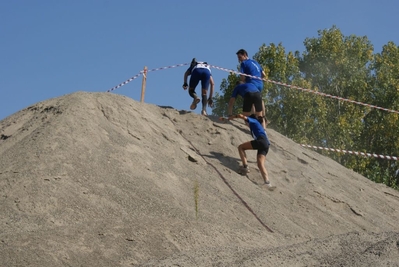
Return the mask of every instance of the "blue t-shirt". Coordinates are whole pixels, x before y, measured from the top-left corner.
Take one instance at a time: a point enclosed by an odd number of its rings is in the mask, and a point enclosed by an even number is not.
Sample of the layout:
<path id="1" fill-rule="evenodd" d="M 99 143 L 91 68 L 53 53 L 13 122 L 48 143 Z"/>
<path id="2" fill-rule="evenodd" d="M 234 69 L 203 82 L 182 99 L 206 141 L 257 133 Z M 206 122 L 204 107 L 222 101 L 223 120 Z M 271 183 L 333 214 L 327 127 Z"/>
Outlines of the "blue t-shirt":
<path id="1" fill-rule="evenodd" d="M 267 134 L 263 127 L 258 121 L 259 120 L 249 117 L 247 117 L 247 121 L 248 121 L 252 136 L 255 138 L 253 139 L 258 139 L 259 136 L 263 135 L 266 139 L 267 144 L 270 146 L 270 142 L 268 138 Z"/>
<path id="2" fill-rule="evenodd" d="M 249 92 L 259 92 L 259 91 L 254 84 L 250 83 L 243 83 L 245 84 L 240 84 L 235 87 L 234 89 L 231 97 L 236 98 L 238 94 L 239 95 L 244 98 L 245 94 Z"/>
<path id="3" fill-rule="evenodd" d="M 248 83 L 253 83 L 257 87 L 260 92 L 263 88 L 262 72 L 263 70 L 259 63 L 254 60 L 250 59 L 244 60 L 246 61 L 241 62 L 240 68 L 240 72 L 246 74 L 257 77 L 261 78 L 259 79 L 254 78 L 246 76 L 245 77 L 245 82 Z"/>

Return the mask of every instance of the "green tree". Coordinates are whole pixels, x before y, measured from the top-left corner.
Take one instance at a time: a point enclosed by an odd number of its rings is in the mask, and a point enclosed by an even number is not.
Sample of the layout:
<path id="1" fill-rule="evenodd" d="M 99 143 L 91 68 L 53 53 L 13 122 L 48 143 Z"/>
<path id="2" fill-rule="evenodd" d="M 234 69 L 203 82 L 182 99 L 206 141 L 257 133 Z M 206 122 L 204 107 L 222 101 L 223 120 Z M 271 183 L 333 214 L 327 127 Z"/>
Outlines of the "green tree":
<path id="1" fill-rule="evenodd" d="M 382 52 L 375 55 L 372 63 L 370 67 L 373 72 L 371 83 L 372 87 L 368 97 L 368 103 L 381 107 L 394 110 L 399 110 L 399 47 L 392 42 L 384 46 Z M 399 156 L 399 133 L 398 129 L 399 121 L 399 114 L 376 109 L 372 109 L 364 118 L 364 130 L 362 134 L 362 146 L 367 148 L 374 153 L 381 155 L 394 156 Z M 382 182 L 391 187 L 399 188 L 398 162 L 379 158 L 373 158 L 367 162 L 367 169 L 364 173 L 373 180 L 377 182 Z"/>
<path id="2" fill-rule="evenodd" d="M 279 81 L 277 82 L 269 82 L 265 84 L 265 88 L 263 92 L 267 109 L 266 113 L 271 123 L 270 127 L 291 138 L 300 143 L 304 142 L 307 143 L 317 140 L 316 136 L 317 128 L 317 122 L 323 114 L 323 103 L 321 98 L 313 95 L 305 94 L 295 87 L 306 88 L 310 87 L 310 83 L 304 80 L 299 69 L 299 61 L 295 55 L 291 52 L 285 54 L 285 49 L 281 43 L 278 45 L 271 44 L 267 46 L 264 44 L 260 47 L 259 52 L 255 54 L 254 59 L 258 61 L 264 69 L 266 74 L 266 79 L 270 81 Z"/>
<path id="3" fill-rule="evenodd" d="M 313 85 L 315 90 L 338 97 L 364 102 L 367 98 L 370 88 L 369 84 L 370 70 L 368 67 L 373 55 L 373 47 L 366 37 L 358 37 L 354 35 L 348 36 L 344 36 L 339 29 L 334 26 L 332 28 L 318 32 L 319 38 L 306 38 L 304 43 L 306 50 L 298 59 L 301 72 L 307 81 Z M 319 120 L 318 127 L 318 131 L 324 135 L 319 142 L 323 142 L 325 146 L 334 148 L 354 150 L 360 148 L 357 144 L 363 128 L 363 119 L 367 110 L 365 107 L 331 98 L 323 98 L 326 107 L 325 116 Z M 357 164 L 351 155 L 344 155 L 336 154 L 331 156 L 341 163 L 347 166 L 352 167 Z"/>
<path id="4" fill-rule="evenodd" d="M 304 42 L 305 50 L 301 55 L 298 51 L 286 53 L 282 44 L 262 45 L 254 57 L 262 66 L 266 73 L 263 96 L 266 106 L 266 115 L 271 122 L 270 127 L 300 143 L 363 152 L 370 152 L 381 155 L 399 156 L 399 114 L 385 111 L 345 101 L 342 99 L 349 99 L 399 111 L 399 47 L 391 42 L 384 46 L 380 54 L 373 55 L 373 47 L 367 38 L 353 35 L 345 36 L 334 25 L 332 28 L 320 31 L 317 38 L 306 38 Z M 341 153 L 332 153 L 321 151 L 345 166 L 354 170 L 377 182 L 383 182 L 389 186 L 399 188 L 399 162 L 380 158 L 362 157 Z M 213 113 L 217 115 L 226 115 L 228 101 L 239 76 L 233 72 L 221 84 L 221 94 L 216 95 Z M 242 100 L 239 98 L 234 107 L 235 112 L 241 112 Z M 330 95 L 330 97 L 309 92 L 304 92 L 303 88 Z"/>
<path id="5" fill-rule="evenodd" d="M 227 79 L 223 79 L 220 88 L 221 93 L 216 92 L 214 98 L 214 106 L 212 110 L 212 114 L 219 116 L 227 116 L 228 103 L 230 99 L 236 84 L 239 80 L 239 76 L 232 72 L 228 75 Z M 242 110 L 242 100 L 240 97 L 236 99 L 235 104 L 233 108 L 233 113 L 236 114 L 241 112 Z"/>

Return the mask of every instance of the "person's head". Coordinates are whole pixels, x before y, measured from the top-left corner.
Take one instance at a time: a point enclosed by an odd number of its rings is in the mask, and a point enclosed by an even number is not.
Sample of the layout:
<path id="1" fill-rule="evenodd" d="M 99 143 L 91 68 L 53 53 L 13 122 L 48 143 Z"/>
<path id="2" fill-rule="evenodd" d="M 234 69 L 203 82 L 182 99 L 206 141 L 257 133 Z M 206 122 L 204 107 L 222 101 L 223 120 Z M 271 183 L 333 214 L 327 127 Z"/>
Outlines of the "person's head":
<path id="1" fill-rule="evenodd" d="M 264 117 L 262 116 L 257 116 L 254 114 L 252 114 L 248 117 L 255 119 L 261 124 L 263 123 L 264 119 Z"/>
<path id="2" fill-rule="evenodd" d="M 193 58 L 190 65 L 192 67 L 196 65 L 196 58 Z"/>
<path id="3" fill-rule="evenodd" d="M 248 55 L 246 50 L 242 49 L 241 49 L 237 51 L 236 54 L 239 61 L 240 62 L 244 61 L 244 60 L 248 59 Z"/>

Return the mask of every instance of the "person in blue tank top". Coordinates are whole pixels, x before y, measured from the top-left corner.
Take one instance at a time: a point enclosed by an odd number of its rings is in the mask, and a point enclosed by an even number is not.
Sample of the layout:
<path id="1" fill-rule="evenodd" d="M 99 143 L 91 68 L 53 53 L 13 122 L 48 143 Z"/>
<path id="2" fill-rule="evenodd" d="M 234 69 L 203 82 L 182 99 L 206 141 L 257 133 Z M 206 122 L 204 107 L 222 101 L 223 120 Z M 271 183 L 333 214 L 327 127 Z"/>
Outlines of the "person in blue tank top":
<path id="1" fill-rule="evenodd" d="M 197 104 L 201 101 L 197 94 L 196 95 L 195 88 L 201 80 L 201 85 L 202 91 L 201 89 L 202 100 L 202 108 L 201 115 L 207 115 L 206 111 L 206 107 L 207 103 L 211 108 L 213 106 L 213 102 L 212 98 L 214 90 L 214 81 L 212 77 L 210 68 L 207 62 L 197 62 L 195 58 L 193 58 L 190 66 L 184 74 L 184 80 L 183 89 L 186 90 L 189 88 L 189 95 L 194 99 L 190 107 L 191 110 L 196 110 Z M 210 92 L 208 100 L 207 98 L 207 91 L 210 84 Z M 187 78 L 191 75 L 190 80 L 188 85 L 187 83 Z"/>
<path id="2" fill-rule="evenodd" d="M 241 75 L 240 78 L 240 83 L 251 83 L 255 85 L 260 92 L 262 92 L 264 84 L 263 83 L 263 78 L 266 76 L 264 71 L 260 64 L 256 61 L 252 59 L 249 59 L 247 51 L 243 49 L 239 49 L 236 53 L 238 60 L 240 63 L 240 72 L 254 77 L 250 77 L 245 75 Z M 263 116 L 265 116 L 265 113 L 264 102 L 262 98 L 262 107 L 263 105 L 262 112 Z M 255 77 L 259 77 L 257 78 L 253 78 Z"/>
<path id="3" fill-rule="evenodd" d="M 261 116 L 257 116 L 253 114 L 249 116 L 246 116 L 242 114 L 232 115 L 227 119 L 231 120 L 237 118 L 243 119 L 249 127 L 254 140 L 243 143 L 238 146 L 239 153 L 243 166 L 239 168 L 238 173 L 245 175 L 250 172 L 246 155 L 245 150 L 257 150 L 257 165 L 266 186 L 269 190 L 273 190 L 277 187 L 271 185 L 266 167 L 265 166 L 266 156 L 268 153 L 270 145 L 270 141 L 265 130 L 263 126 L 264 122 L 264 118 Z"/>

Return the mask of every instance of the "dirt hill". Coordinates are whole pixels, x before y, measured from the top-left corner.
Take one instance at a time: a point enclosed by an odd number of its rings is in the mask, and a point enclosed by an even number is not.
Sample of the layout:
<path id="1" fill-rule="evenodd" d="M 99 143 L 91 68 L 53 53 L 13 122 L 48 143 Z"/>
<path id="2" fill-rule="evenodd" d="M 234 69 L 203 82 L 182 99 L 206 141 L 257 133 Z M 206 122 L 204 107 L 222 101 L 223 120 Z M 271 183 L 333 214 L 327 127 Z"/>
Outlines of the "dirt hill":
<path id="1" fill-rule="evenodd" d="M 277 189 L 271 192 L 262 187 L 262 179 L 256 167 L 256 151 L 249 151 L 248 155 L 251 172 L 247 177 L 235 173 L 239 163 L 238 144 L 251 139 L 248 129 L 241 121 L 222 123 L 212 116 L 206 117 L 189 112 L 142 103 L 117 94 L 79 92 L 47 100 L 26 108 L 0 121 L 0 266 L 232 266 L 399 266 L 399 192 L 380 184 L 376 184 L 315 151 L 304 148 L 269 128 L 268 134 L 272 144 L 266 163 L 270 178 Z"/>

